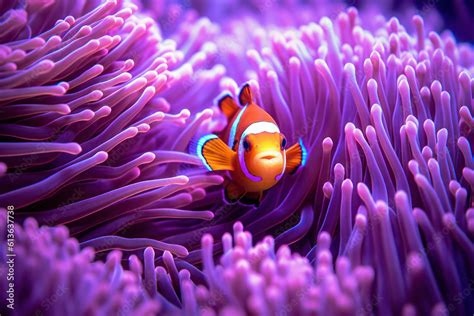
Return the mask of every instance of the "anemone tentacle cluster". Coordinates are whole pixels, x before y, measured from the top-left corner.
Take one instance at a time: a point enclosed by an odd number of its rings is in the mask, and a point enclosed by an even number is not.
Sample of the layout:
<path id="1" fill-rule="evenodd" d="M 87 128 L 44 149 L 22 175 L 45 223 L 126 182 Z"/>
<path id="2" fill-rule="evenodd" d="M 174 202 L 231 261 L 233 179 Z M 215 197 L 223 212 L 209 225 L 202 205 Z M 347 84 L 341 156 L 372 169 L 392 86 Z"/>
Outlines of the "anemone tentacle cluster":
<path id="1" fill-rule="evenodd" d="M 99 314 L 272 315 L 281 313 L 295 315 L 466 315 L 474 312 L 474 199 L 474 165 L 472 146 L 474 139 L 474 52 L 473 45 L 458 43 L 450 32 L 436 33 L 420 15 L 413 16 L 410 24 L 401 24 L 399 20 L 330 4 L 322 14 L 296 6 L 279 24 L 248 12 L 225 21 L 212 21 L 190 11 L 175 19 L 163 18 L 163 13 L 178 7 L 152 6 L 146 1 L 80 1 L 71 6 L 68 1 L 31 1 L 1 3 L 0 7 L 0 207 L 15 206 L 16 234 L 18 309 L 19 314 L 70 314 L 68 302 L 78 302 L 81 314 Z M 221 197 L 223 176 L 206 172 L 197 156 L 186 152 L 197 134 L 220 131 L 227 123 L 212 101 L 224 90 L 236 96 L 239 85 L 248 80 L 259 104 L 274 117 L 291 144 L 301 138 L 308 149 L 307 166 L 269 190 L 258 208 L 224 204 Z M 5 279 L 6 213 L 2 211 L 2 265 L 0 277 Z"/>
<path id="2" fill-rule="evenodd" d="M 21 211 L 19 217 L 33 216 L 41 223 L 49 225 L 68 224 L 73 234 L 104 251 L 119 245 L 126 248 L 148 245 L 151 241 L 145 239 L 129 241 L 115 238 L 114 234 L 125 226 L 155 218 L 177 218 L 201 221 L 213 218 L 211 211 L 186 211 L 185 206 L 204 197 L 204 188 L 221 183 L 221 177 L 199 173 L 178 175 L 169 165 L 180 163 L 191 165 L 199 164 L 199 159 L 184 152 L 180 141 L 190 138 L 193 127 L 210 116 L 210 110 L 194 113 L 191 119 L 189 109 L 171 109 L 170 103 L 186 102 L 190 96 L 183 96 L 181 82 L 192 75 L 192 62 L 184 60 L 183 52 L 176 49 L 174 42 L 162 40 L 155 22 L 138 14 L 136 4 L 125 2 L 105 1 L 71 9 L 70 15 L 52 24 L 48 19 L 53 14 L 47 6 L 37 8 L 29 5 L 22 9 L 12 9 L 5 12 L 5 26 L 11 25 L 2 37 L 2 82 L 0 96 L 2 104 L 0 156 L 3 164 L 0 201 L 4 205 L 11 204 Z M 157 249 L 167 249 L 182 256 L 188 251 L 179 245 L 169 245 L 154 240 Z M 206 88 L 201 97 L 212 97 L 212 84 L 206 81 Z M 212 69 L 203 69 L 200 75 L 217 76 Z M 55 3 L 53 13 L 61 14 L 61 3 Z M 202 80 L 195 79 L 198 87 Z"/>

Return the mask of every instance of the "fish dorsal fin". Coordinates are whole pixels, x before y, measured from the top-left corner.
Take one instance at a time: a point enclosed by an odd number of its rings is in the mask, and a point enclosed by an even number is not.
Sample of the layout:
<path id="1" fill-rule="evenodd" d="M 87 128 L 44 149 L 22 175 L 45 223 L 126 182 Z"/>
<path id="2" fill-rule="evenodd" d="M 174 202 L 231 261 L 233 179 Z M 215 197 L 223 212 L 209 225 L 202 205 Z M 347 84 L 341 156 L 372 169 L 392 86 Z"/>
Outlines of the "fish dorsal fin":
<path id="1" fill-rule="evenodd" d="M 246 105 L 251 103 L 252 101 L 252 93 L 250 87 L 251 86 L 247 83 L 243 85 L 239 94 L 239 101 L 241 105 Z"/>
<path id="2" fill-rule="evenodd" d="M 231 149 L 219 138 L 215 134 L 210 134 L 204 136 L 199 139 L 197 147 L 197 153 L 208 170 L 212 171 L 219 170 L 227 170 L 231 171 L 234 170 L 234 164 L 236 152 Z"/>
<path id="3" fill-rule="evenodd" d="M 300 139 L 298 143 L 295 144 L 286 150 L 286 169 L 285 171 L 291 174 L 292 173 L 296 172 L 296 171 L 300 166 L 304 166 L 306 164 L 307 156 L 307 152 L 305 147 L 303 144 L 302 140 Z"/>
<path id="4" fill-rule="evenodd" d="M 225 95 L 218 101 L 218 105 L 220 109 L 228 119 L 230 119 L 238 112 L 240 108 L 236 102 L 234 100 L 228 93 L 227 95 Z"/>

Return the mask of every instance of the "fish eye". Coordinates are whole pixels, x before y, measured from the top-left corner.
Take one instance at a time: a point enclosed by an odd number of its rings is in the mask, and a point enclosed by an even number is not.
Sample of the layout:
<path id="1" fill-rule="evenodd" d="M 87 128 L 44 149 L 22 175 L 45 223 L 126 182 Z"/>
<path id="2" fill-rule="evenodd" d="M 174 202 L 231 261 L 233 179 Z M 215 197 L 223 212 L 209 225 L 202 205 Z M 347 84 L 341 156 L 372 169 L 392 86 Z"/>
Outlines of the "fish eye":
<path id="1" fill-rule="evenodd" d="M 287 144 L 287 141 L 285 137 L 284 136 L 281 142 L 281 148 L 285 148 Z"/>
<path id="2" fill-rule="evenodd" d="M 246 151 L 249 151 L 250 149 L 250 143 L 246 140 L 243 141 L 243 146 Z"/>

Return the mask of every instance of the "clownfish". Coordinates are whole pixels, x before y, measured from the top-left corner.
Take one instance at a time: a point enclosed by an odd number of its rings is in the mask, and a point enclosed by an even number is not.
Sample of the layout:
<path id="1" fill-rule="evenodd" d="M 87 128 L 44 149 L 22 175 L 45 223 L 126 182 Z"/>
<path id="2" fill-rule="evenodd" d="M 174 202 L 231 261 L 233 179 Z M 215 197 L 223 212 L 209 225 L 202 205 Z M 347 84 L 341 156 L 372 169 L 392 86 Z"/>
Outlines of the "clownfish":
<path id="1" fill-rule="evenodd" d="M 250 87 L 248 83 L 241 88 L 238 99 L 240 107 L 229 93 L 218 100 L 218 106 L 228 120 L 228 125 L 219 135 L 209 134 L 202 137 L 198 140 L 196 150 L 198 155 L 209 171 L 225 170 L 229 172 L 230 178 L 225 187 L 225 198 L 229 204 L 239 201 L 244 204 L 254 205 L 258 206 L 263 196 L 263 192 L 276 184 L 285 173 L 293 173 L 301 166 L 305 165 L 307 158 L 307 152 L 301 139 L 291 147 L 287 147 L 287 141 L 272 116 L 253 101 Z"/>

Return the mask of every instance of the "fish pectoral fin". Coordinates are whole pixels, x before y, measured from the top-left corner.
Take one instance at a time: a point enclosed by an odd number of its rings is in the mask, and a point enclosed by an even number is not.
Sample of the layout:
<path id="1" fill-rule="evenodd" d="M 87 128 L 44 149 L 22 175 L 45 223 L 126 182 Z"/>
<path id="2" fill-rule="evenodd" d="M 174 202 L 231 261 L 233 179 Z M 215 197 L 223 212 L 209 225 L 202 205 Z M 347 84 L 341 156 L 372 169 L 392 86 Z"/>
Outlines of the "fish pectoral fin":
<path id="1" fill-rule="evenodd" d="M 219 138 L 215 134 L 210 134 L 204 136 L 199 139 L 197 147 L 197 154 L 201 159 L 204 164 L 208 170 L 212 171 L 221 170 L 227 170 L 231 171 L 234 170 L 234 164 L 236 152 L 231 149 Z"/>
<path id="2" fill-rule="evenodd" d="M 247 83 L 243 85 L 239 94 L 239 101 L 242 106 L 249 104 L 252 102 L 252 94 L 249 83 Z"/>
<path id="3" fill-rule="evenodd" d="M 224 96 L 218 101 L 218 105 L 220 109 L 229 120 L 238 112 L 240 108 L 236 102 L 235 103 L 234 99 L 228 94 Z"/>
<path id="4" fill-rule="evenodd" d="M 233 204 L 237 202 L 245 193 L 245 191 L 241 186 L 234 182 L 230 182 L 225 188 L 224 192 L 225 198 L 225 199 L 228 203 Z"/>
<path id="5" fill-rule="evenodd" d="M 307 152 L 301 139 L 300 138 L 299 142 L 290 147 L 286 152 L 286 172 L 291 174 L 295 172 L 300 166 L 304 166 L 306 162 L 307 156 Z"/>
<path id="6" fill-rule="evenodd" d="M 259 206 L 263 196 L 263 192 L 248 192 L 240 198 L 240 203 L 247 205 L 253 205 L 257 207 Z"/>

